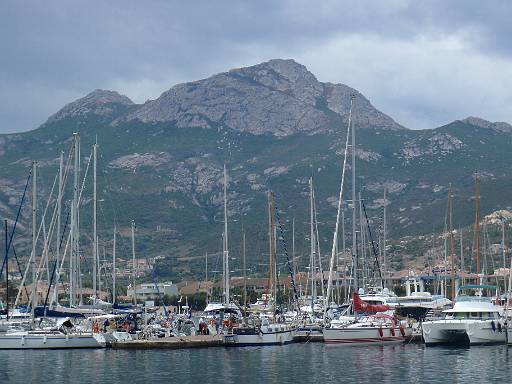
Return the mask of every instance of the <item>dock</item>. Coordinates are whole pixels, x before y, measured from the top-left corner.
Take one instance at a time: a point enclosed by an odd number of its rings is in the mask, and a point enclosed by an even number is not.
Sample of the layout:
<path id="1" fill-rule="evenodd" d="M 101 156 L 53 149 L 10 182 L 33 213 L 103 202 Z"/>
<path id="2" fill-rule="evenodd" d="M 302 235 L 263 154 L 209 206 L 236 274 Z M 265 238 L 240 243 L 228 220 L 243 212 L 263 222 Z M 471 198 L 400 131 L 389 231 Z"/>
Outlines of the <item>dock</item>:
<path id="1" fill-rule="evenodd" d="M 223 336 L 195 335 L 196 336 L 169 337 L 147 340 L 141 340 L 119 341 L 112 343 L 111 347 L 115 349 L 174 349 L 197 348 L 202 348 L 224 346 L 224 340 Z"/>

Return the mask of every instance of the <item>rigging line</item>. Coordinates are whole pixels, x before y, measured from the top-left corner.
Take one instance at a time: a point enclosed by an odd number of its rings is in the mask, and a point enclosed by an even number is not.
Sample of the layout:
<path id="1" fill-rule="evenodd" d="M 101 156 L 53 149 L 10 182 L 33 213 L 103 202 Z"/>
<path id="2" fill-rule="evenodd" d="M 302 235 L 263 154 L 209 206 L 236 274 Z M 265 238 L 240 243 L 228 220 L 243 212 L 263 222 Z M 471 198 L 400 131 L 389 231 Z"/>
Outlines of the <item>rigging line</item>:
<path id="1" fill-rule="evenodd" d="M 375 267 L 376 267 L 379 274 L 379 276 L 381 283 L 381 287 L 383 290 L 383 282 L 378 255 L 373 238 L 365 206 L 364 201 L 365 200 L 361 199 L 363 209 L 367 225 L 368 232 L 370 237 L 372 248 L 375 260 L 374 261 L 373 273 L 375 273 Z"/>
<path id="2" fill-rule="evenodd" d="M 271 194 L 274 195 L 274 204 L 276 217 L 280 232 L 280 242 L 283 248 L 284 254 L 285 254 L 288 267 L 288 271 L 291 278 L 291 283 L 293 288 L 295 304 L 296 304 L 297 310 L 300 314 L 300 308 L 298 302 L 298 294 L 297 289 L 295 283 L 295 279 L 292 266 L 290 260 L 285 239 L 283 226 L 281 222 L 279 211 L 277 204 L 275 201 L 275 195 L 272 191 Z"/>
<path id="3" fill-rule="evenodd" d="M 15 249 L 14 244 L 12 246 L 13 252 L 19 271 L 20 274 L 22 279 L 23 279 L 23 272 Z M 25 292 L 27 299 L 29 296 L 28 291 L 26 286 L 24 283 L 22 286 Z"/>
<path id="4" fill-rule="evenodd" d="M 0 270 L 0 279 L 1 279 L 3 271 L 4 270 L 8 255 L 16 228 L 26 196 L 26 192 L 32 175 L 32 168 L 30 168 L 25 187 L 22 196 L 20 203 L 18 207 L 16 218 L 10 235 L 8 244 L 6 254 L 3 261 L 2 266 Z"/>

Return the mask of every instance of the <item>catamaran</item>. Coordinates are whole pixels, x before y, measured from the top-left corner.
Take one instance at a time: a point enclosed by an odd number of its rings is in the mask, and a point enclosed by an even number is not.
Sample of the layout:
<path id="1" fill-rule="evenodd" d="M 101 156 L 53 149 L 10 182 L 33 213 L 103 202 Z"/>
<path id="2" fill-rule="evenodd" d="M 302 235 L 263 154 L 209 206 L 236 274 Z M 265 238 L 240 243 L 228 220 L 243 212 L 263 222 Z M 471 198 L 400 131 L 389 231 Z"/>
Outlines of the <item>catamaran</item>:
<path id="1" fill-rule="evenodd" d="M 466 285 L 459 288 L 454 307 L 450 309 L 443 311 L 443 318 L 438 320 L 426 321 L 422 323 L 422 331 L 424 340 L 426 345 L 445 344 L 486 344 L 505 343 L 506 339 L 505 319 L 503 316 L 503 308 L 492 303 L 491 296 L 483 295 L 487 291 L 495 292 L 498 287 L 490 285 Z"/>

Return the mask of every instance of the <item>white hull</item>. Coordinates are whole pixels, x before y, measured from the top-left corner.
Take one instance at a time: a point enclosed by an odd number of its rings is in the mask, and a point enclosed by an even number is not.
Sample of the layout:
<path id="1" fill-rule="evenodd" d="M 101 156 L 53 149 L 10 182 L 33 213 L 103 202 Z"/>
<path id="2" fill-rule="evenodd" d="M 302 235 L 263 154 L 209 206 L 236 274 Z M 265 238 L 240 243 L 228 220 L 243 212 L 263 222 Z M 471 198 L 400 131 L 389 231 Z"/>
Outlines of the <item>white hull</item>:
<path id="1" fill-rule="evenodd" d="M 249 328 L 247 330 L 248 332 L 244 334 L 236 333 L 224 336 L 225 345 L 241 346 L 262 345 L 283 345 L 285 344 L 292 343 L 297 330 L 286 325 L 274 325 L 270 326 L 262 326 L 260 331 Z"/>
<path id="2" fill-rule="evenodd" d="M 399 326 L 391 327 L 392 326 L 377 327 L 369 327 L 355 327 L 333 328 L 325 328 L 323 331 L 324 342 L 330 344 L 353 345 L 380 345 L 398 343 L 402 343 L 412 336 L 412 328 L 402 328 L 401 330 Z"/>
<path id="3" fill-rule="evenodd" d="M 0 334 L 0 349 L 51 349 L 74 348 L 101 348 L 105 347 L 104 339 L 99 338 L 97 339 L 92 333 L 80 334 L 45 333 L 18 332 Z"/>
<path id="4" fill-rule="evenodd" d="M 450 319 L 448 320 L 440 320 L 422 323 L 422 333 L 426 345 L 467 343 L 472 344 L 493 344 L 506 342 L 506 331 L 503 326 L 500 333 L 497 321 L 494 321 L 495 325 L 494 330 L 492 326 L 492 320 L 469 320 L 471 319 L 459 320 Z"/>

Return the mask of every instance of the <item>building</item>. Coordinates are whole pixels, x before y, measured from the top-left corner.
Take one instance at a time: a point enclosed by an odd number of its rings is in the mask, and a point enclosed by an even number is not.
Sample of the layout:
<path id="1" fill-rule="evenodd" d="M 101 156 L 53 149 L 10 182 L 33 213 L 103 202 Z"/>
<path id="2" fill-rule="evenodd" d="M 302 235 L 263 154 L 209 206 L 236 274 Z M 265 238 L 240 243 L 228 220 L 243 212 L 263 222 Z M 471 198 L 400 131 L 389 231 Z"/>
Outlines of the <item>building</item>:
<path id="1" fill-rule="evenodd" d="M 164 282 L 162 283 L 156 283 L 156 287 L 154 283 L 144 283 L 136 286 L 136 298 L 139 300 L 153 300 L 164 295 L 173 296 L 177 296 L 179 292 L 177 285 L 170 282 Z M 129 286 L 127 290 L 127 296 L 133 298 L 134 294 L 132 286 Z"/>

